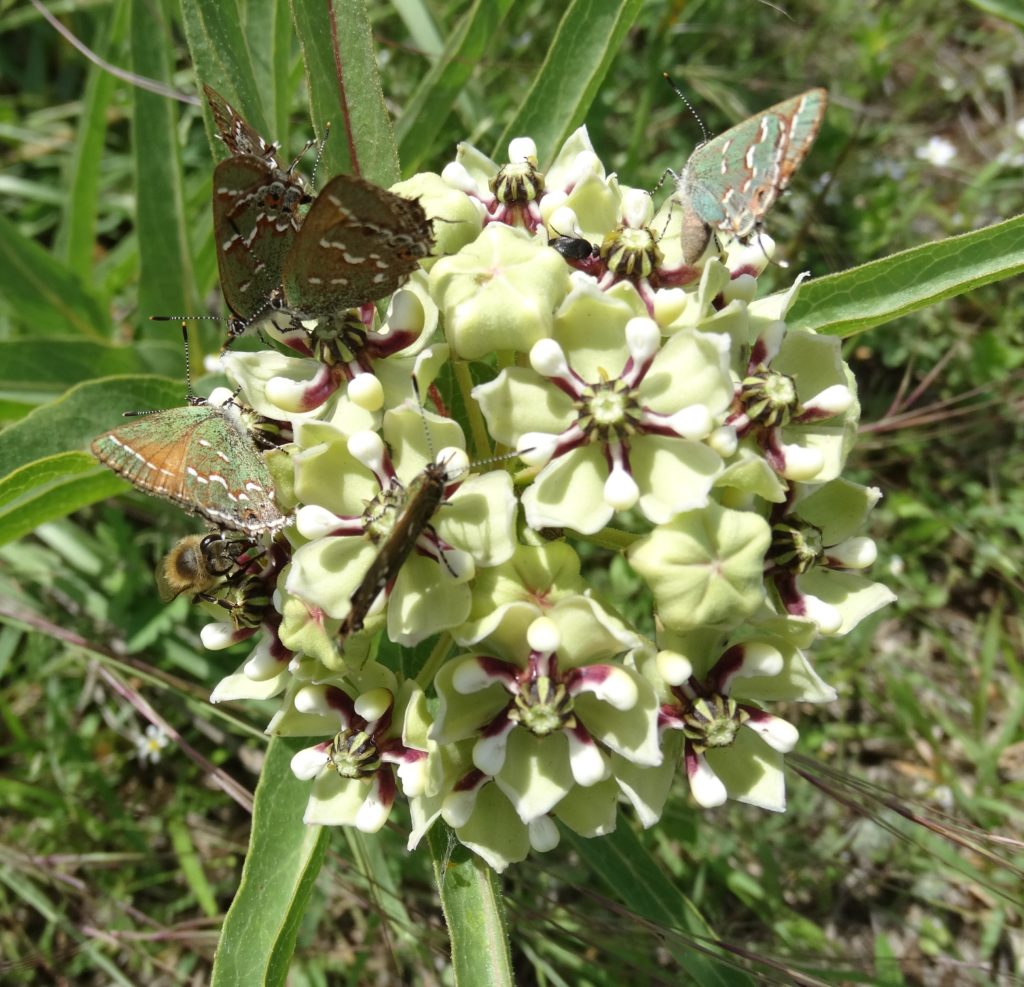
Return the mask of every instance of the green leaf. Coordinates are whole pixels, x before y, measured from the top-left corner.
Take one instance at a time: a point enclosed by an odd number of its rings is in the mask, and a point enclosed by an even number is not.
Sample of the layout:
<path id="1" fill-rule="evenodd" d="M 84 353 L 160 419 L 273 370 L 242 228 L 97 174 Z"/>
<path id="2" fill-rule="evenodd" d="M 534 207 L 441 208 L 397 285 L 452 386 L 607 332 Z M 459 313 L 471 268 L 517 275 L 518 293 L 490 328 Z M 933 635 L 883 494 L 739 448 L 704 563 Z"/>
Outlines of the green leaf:
<path id="1" fill-rule="evenodd" d="M 235 2 L 212 3 L 207 0 L 182 0 L 182 9 L 186 38 L 198 79 L 210 84 L 236 108 L 256 130 L 270 140 L 275 139 L 270 134 L 249 49 Z M 211 139 L 216 131 L 212 125 L 212 118 L 207 107 L 205 113 Z"/>
<path id="2" fill-rule="evenodd" d="M 165 378 L 134 376 L 110 377 L 86 382 L 72 389 L 59 399 L 34 410 L 18 422 L 0 433 L 0 477 L 28 464 L 60 453 L 85 450 L 96 436 L 123 422 L 123 411 L 159 409 L 182 406 L 184 397 L 182 384 Z"/>
<path id="3" fill-rule="evenodd" d="M 399 154 L 405 176 L 414 173 L 422 161 L 432 155 L 435 141 L 441 125 L 464 90 L 474 70 L 487 50 L 514 0 L 476 0 L 449 38 L 441 57 L 436 60 L 406 106 L 396 128 L 399 145 Z"/>
<path id="4" fill-rule="evenodd" d="M 730 960 L 715 961 L 714 934 L 693 903 L 674 886 L 661 864 L 648 853 L 630 826 L 620 821 L 614 832 L 599 839 L 585 839 L 565 829 L 575 849 L 588 865 L 590 873 L 600 876 L 613 896 L 639 915 L 659 925 L 680 931 L 699 940 L 699 948 L 674 938 L 666 938 L 665 945 L 694 982 L 711 987 L 729 987 L 752 984 L 751 979 L 744 972 L 732 968 Z"/>
<path id="5" fill-rule="evenodd" d="M 197 310 L 198 303 L 194 298 L 191 254 L 186 234 L 191 225 L 186 218 L 174 105 L 165 97 L 134 86 L 133 139 L 136 174 L 136 222 L 140 259 L 139 310 L 142 315 L 167 314 L 177 315 Z M 166 25 L 163 20 L 160 5 L 154 6 L 147 0 L 133 0 L 131 11 L 131 43 L 134 71 L 143 76 L 168 82 L 170 75 Z"/>
<path id="6" fill-rule="evenodd" d="M 1024 27 L 1024 4 L 1019 0 L 969 0 L 974 6 L 988 14 L 998 17 Z"/>
<path id="7" fill-rule="evenodd" d="M 265 115 L 271 128 L 264 136 L 269 140 L 280 140 L 285 148 L 285 157 L 289 154 L 289 130 L 288 119 L 292 92 L 288 70 L 292 47 L 292 31 L 287 0 L 248 0 L 243 5 L 243 27 L 256 77 L 259 81 L 266 111 Z"/>
<path id="8" fill-rule="evenodd" d="M 55 252 L 67 262 L 71 270 L 82 279 L 91 274 L 95 249 L 97 212 L 100 196 L 99 176 L 105 148 L 107 112 L 117 81 L 113 74 L 97 64 L 90 64 L 81 113 L 76 125 L 74 150 L 66 163 L 61 190 L 64 208 L 57 234 Z M 127 26 L 128 0 L 116 0 L 110 13 L 102 20 L 103 36 L 96 46 L 98 56 L 108 58 L 123 42 Z"/>
<path id="9" fill-rule="evenodd" d="M 452 965 L 456 987 L 512 987 L 514 980 L 511 967 L 507 924 L 498 875 L 479 857 L 464 847 L 453 842 L 446 827 L 437 822 L 429 831 L 428 838 L 434 866 L 434 873 L 451 942 Z"/>
<path id="10" fill-rule="evenodd" d="M 310 100 L 311 119 L 317 135 L 322 136 L 324 124 L 331 123 L 332 133 L 324 148 L 323 163 L 327 174 L 352 173 L 385 186 L 395 183 L 400 176 L 394 135 L 381 88 L 368 16 L 363 0 L 291 0 L 293 17 L 303 54 Z"/>
<path id="11" fill-rule="evenodd" d="M 58 334 L 66 332 L 106 339 L 108 320 L 100 305 L 68 267 L 62 264 L 35 242 L 21 235 L 16 227 L 0 213 L 0 305 L 15 321 L 31 330 L 33 336 Z"/>
<path id="12" fill-rule="evenodd" d="M 995 281 L 1006 279 L 1024 271 L 1024 215 L 969 233 L 913 248 L 849 270 L 810 281 L 802 287 L 787 316 L 789 328 L 810 330 L 847 337 Z"/>
<path id="13" fill-rule="evenodd" d="M 180 342 L 141 341 L 131 346 L 120 346 L 73 337 L 53 337 L 39 340 L 37 345 L 20 341 L 0 340 L 0 397 L 11 399 L 31 398 L 37 403 L 57 397 L 76 384 L 89 379 L 115 375 L 154 374 L 171 377 L 182 370 L 182 347 Z"/>
<path id="14" fill-rule="evenodd" d="M 518 112 L 498 141 L 494 157 L 503 161 L 509 141 L 516 136 L 531 136 L 536 143 L 541 166 L 549 161 L 568 136 L 582 123 L 627 32 L 643 7 L 643 0 L 574 0 L 563 16 L 544 62 Z"/>
<path id="15" fill-rule="evenodd" d="M 225 918 L 215 958 L 211 987 L 224 987 L 247 984 L 269 987 L 285 983 L 298 928 L 329 843 L 329 829 L 303 824 L 301 815 L 309 794 L 308 783 L 298 780 L 289 768 L 292 756 L 308 743 L 308 739 L 272 738 L 269 742 L 260 780 L 256 790 L 250 841 L 239 888 Z"/>
<path id="16" fill-rule="evenodd" d="M 83 452 L 67 452 L 39 459 L 5 476 L 0 481 L 0 544 L 5 544 L 27 534 L 42 524 L 64 517 L 74 511 L 115 494 L 128 485 L 110 470 L 100 466 L 91 454 Z"/>

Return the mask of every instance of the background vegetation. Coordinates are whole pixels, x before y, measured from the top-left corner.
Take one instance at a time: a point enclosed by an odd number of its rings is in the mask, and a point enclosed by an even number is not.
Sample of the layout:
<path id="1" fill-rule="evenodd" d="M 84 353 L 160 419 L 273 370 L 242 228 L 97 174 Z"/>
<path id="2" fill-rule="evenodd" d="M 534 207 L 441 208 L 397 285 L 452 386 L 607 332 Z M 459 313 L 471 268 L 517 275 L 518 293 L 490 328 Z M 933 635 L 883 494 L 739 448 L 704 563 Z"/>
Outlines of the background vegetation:
<path id="1" fill-rule="evenodd" d="M 198 984 L 206 981 L 221 919 L 237 886 L 251 822 L 246 807 L 264 749 L 260 710 L 210 708 L 208 689 L 246 653 L 207 653 L 197 639 L 205 618 L 184 599 L 161 607 L 150 576 L 163 551 L 197 525 L 170 505 L 134 494 L 101 501 L 121 485 L 80 451 L 124 411 L 181 402 L 181 350 L 175 329 L 146 318 L 219 306 L 209 212 L 211 156 L 197 107 L 144 91 L 92 65 L 28 4 L 0 2 L 0 292 L 0 701 L 0 958 L 0 982 Z M 970 853 L 902 822 L 855 779 L 898 793 L 897 805 L 936 820 L 945 811 L 990 836 L 1020 834 L 1024 783 L 1022 623 L 1024 289 L 1004 280 L 848 340 L 865 412 L 853 477 L 886 491 L 872 529 L 882 551 L 874 573 L 899 593 L 899 603 L 819 653 L 816 666 L 842 697 L 830 707 L 795 709 L 808 771 L 841 786 L 841 800 L 790 774 L 790 812 L 778 818 L 742 805 L 698 812 L 682 791 L 658 828 L 638 835 L 626 824 L 599 849 L 572 844 L 511 871 L 503 881 L 520 984 L 681 983 L 702 917 L 760 978 L 790 984 L 797 968 L 828 983 L 918 984 L 1016 982 L 1024 949 L 1019 872 L 977 847 Z M 768 225 L 796 269 L 822 275 L 1019 214 L 1024 186 L 1024 8 L 1013 2 L 799 0 L 786 9 L 750 0 L 638 3 L 586 117 L 595 148 L 629 184 L 653 188 L 665 167 L 679 168 L 700 136 L 697 125 L 659 77 L 667 70 L 716 131 L 813 84 L 829 87 L 832 102 L 818 143 Z M 397 122 L 402 171 L 440 169 L 463 139 L 503 158 L 510 123 L 547 56 L 566 6 L 531 0 L 492 2 L 494 24 L 457 56 L 467 78 L 444 122 L 416 101 L 437 53 L 475 6 L 450 0 L 371 4 L 374 37 L 386 100 Z M 406 856 L 398 827 L 372 839 L 338 831 L 299 932 L 291 983 L 444 983 L 448 947 L 426 854 Z M 197 94 L 182 11 L 173 0 L 78 0 L 50 5 L 66 29 L 110 64 Z M 271 136 L 297 151 L 311 131 L 300 53 L 285 2 L 240 2 Z M 643 912 L 635 906 L 642 844 L 680 897 Z M 175 736 L 157 764 L 136 755 L 154 718 Z M 75 514 L 38 524 L 39 487 Z M 573 81 L 572 37 L 562 34 L 565 74 Z M 29 485 L 20 465 L 48 455 Z M 213 326 L 200 333 L 209 352 L 222 334 Z M 631 591 L 628 573 L 613 570 L 618 591 Z M 185 6 L 201 13 L 224 7 L 209 0 Z"/>

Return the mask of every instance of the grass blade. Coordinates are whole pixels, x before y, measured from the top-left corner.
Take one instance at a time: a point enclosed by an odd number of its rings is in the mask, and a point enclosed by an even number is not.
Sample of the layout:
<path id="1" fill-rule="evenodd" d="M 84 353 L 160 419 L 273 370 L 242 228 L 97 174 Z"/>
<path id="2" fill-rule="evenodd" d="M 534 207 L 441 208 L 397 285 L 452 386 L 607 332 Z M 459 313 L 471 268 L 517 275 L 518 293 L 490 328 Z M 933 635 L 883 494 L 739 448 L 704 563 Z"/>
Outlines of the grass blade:
<path id="1" fill-rule="evenodd" d="M 618 4 L 603 0 L 574 0 L 565 13 L 548 50 L 543 64 L 516 115 L 498 141 L 495 155 L 502 161 L 509 142 L 513 137 L 529 135 L 535 141 L 542 166 L 550 160 L 569 134 L 582 122 L 601 85 L 626 33 L 640 12 L 643 0 L 619 0 Z"/>

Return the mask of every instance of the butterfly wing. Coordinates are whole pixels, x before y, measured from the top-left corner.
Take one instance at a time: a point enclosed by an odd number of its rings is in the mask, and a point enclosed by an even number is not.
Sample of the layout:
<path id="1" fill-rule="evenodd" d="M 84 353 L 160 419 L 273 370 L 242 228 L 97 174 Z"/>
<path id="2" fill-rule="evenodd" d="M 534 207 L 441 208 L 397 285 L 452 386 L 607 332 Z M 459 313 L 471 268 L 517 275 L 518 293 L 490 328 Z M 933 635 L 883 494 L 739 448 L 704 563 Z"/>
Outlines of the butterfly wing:
<path id="1" fill-rule="evenodd" d="M 238 155 L 219 162 L 214 170 L 213 191 L 213 215 L 217 257 L 221 286 L 229 307 L 235 315 L 244 320 L 252 319 L 268 309 L 270 300 L 280 287 L 283 265 L 302 222 L 299 208 L 304 199 L 305 189 L 301 181 L 285 172 L 273 169 L 265 159 L 249 155 Z"/>
<path id="2" fill-rule="evenodd" d="M 694 263 L 704 251 L 712 226 L 741 239 L 753 233 L 806 156 L 818 132 L 827 103 L 827 92 L 822 89 L 813 89 L 775 105 L 741 123 L 696 149 L 690 157 L 680 179 L 678 193 L 683 210 L 683 252 L 686 263 Z"/>
<path id="3" fill-rule="evenodd" d="M 205 83 L 203 89 L 208 102 L 221 139 L 232 155 L 251 155 L 267 159 L 274 167 L 281 168 L 276 156 L 277 145 L 269 143 L 215 90 Z"/>
<path id="4" fill-rule="evenodd" d="M 223 409 L 203 404 L 157 412 L 111 430 L 93 441 L 91 448 L 98 459 L 142 491 L 171 500 L 190 513 L 198 514 L 218 525 L 252 534 L 279 529 L 287 522 L 275 503 L 270 470 L 252 441 Z"/>
<path id="5" fill-rule="evenodd" d="M 402 286 L 434 244 L 432 225 L 418 201 L 407 199 L 355 176 L 338 175 L 327 184 L 313 202 L 284 264 L 283 289 L 288 309 L 307 318 L 326 316 L 382 298 Z"/>

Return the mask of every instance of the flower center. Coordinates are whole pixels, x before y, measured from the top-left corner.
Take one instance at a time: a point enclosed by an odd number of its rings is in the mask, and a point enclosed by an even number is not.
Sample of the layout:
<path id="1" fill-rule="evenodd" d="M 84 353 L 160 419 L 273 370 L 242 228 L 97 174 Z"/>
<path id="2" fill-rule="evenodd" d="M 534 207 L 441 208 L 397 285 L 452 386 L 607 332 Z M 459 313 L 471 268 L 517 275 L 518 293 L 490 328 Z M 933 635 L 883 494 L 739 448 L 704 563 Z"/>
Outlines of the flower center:
<path id="1" fill-rule="evenodd" d="M 347 310 L 337 316 L 331 316 L 318 319 L 313 328 L 308 329 L 314 357 L 328 367 L 351 363 L 366 346 L 366 327 L 353 310 Z"/>
<path id="2" fill-rule="evenodd" d="M 663 257 L 655 237 L 648 227 L 635 228 L 620 226 L 605 237 L 599 252 L 609 271 L 623 279 L 636 279 L 649 278 L 656 268 L 661 264 Z"/>
<path id="3" fill-rule="evenodd" d="M 564 685 L 546 676 L 540 676 L 532 681 L 516 695 L 514 706 L 508 713 L 509 718 L 518 722 L 537 736 L 545 736 L 561 729 L 574 727 L 576 722 L 573 712 L 573 699 L 568 694 Z"/>
<path id="4" fill-rule="evenodd" d="M 821 558 L 824 549 L 821 530 L 805 522 L 791 523 L 783 521 L 772 526 L 772 543 L 765 560 L 773 567 L 787 570 L 796 575 L 806 572 Z"/>
<path id="5" fill-rule="evenodd" d="M 719 693 L 715 693 L 707 697 L 696 697 L 682 713 L 682 729 L 684 734 L 699 752 L 709 748 L 727 747 L 732 744 L 738 730 L 750 716 L 732 699 Z"/>
<path id="6" fill-rule="evenodd" d="M 544 176 L 529 160 L 505 164 L 490 181 L 491 190 L 499 202 L 507 206 L 524 205 L 538 199 L 544 192 Z"/>
<path id="7" fill-rule="evenodd" d="M 382 762 L 376 745 L 372 737 L 364 731 L 354 732 L 346 729 L 338 733 L 333 740 L 328 756 L 329 763 L 333 765 L 340 776 L 348 778 L 358 778 L 369 777 L 376 773 Z"/>
<path id="8" fill-rule="evenodd" d="M 785 426 L 797 412 L 798 398 L 794 379 L 787 375 L 773 371 L 761 365 L 743 380 L 740 390 L 739 399 L 749 419 L 762 427 L 771 428 Z"/>
<path id="9" fill-rule="evenodd" d="M 577 411 L 577 425 L 587 436 L 588 441 L 606 443 L 611 440 L 627 440 L 636 432 L 638 423 L 642 418 L 642 409 L 634 390 L 621 379 L 605 380 L 597 384 L 589 384 L 581 392 L 575 406 Z"/>

